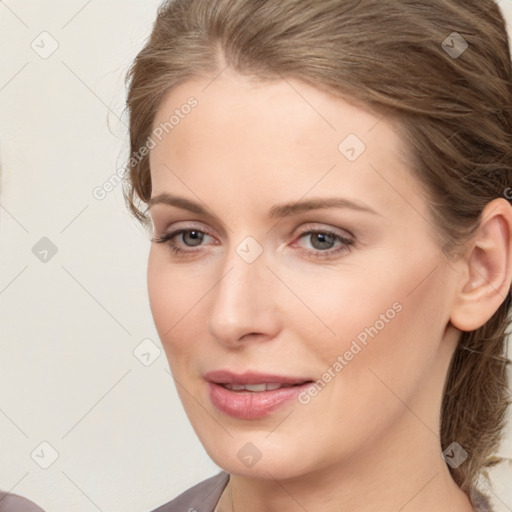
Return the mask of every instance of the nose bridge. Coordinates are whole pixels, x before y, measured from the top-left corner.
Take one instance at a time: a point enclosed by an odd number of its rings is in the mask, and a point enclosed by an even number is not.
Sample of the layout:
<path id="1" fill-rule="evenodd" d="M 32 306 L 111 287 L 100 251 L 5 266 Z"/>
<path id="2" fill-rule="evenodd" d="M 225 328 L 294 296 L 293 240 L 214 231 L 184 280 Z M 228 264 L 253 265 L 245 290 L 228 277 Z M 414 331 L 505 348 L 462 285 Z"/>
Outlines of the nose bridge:
<path id="1" fill-rule="evenodd" d="M 208 325 L 211 334 L 217 339 L 225 343 L 235 343 L 247 334 L 260 334 L 271 335 L 277 324 L 273 287 L 275 283 L 272 274 L 266 265 L 266 259 L 261 245 L 253 237 L 248 237 L 231 250 L 229 254 L 225 259 L 220 279 L 216 284 L 213 301 L 209 314 Z"/>

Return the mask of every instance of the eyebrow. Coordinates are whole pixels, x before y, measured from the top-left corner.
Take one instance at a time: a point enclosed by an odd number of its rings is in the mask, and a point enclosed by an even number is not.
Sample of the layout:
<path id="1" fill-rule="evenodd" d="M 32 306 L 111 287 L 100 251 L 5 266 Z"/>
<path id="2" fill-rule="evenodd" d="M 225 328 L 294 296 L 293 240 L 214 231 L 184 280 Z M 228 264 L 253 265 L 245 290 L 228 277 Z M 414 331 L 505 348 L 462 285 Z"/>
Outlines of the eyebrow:
<path id="1" fill-rule="evenodd" d="M 316 198 L 305 200 L 274 205 L 269 212 L 269 217 L 279 219 L 312 210 L 332 208 L 343 208 L 380 215 L 377 211 L 362 203 L 339 197 L 332 197 L 328 198 Z M 162 204 L 172 206 L 198 214 L 206 216 L 211 215 L 208 210 L 199 204 L 182 197 L 172 195 L 167 193 L 163 193 L 150 199 L 148 203 L 149 208 L 155 205 Z"/>

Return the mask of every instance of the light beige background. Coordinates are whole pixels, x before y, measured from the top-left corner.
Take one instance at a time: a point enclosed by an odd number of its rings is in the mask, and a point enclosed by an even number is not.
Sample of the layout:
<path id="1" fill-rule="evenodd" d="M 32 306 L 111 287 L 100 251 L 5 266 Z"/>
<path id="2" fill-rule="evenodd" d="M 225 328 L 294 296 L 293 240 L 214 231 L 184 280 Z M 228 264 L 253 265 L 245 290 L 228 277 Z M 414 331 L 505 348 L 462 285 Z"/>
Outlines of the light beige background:
<path id="1" fill-rule="evenodd" d="M 92 193 L 122 167 L 127 154 L 124 73 L 149 33 L 159 0 L 49 0 L 45 2 L 0 1 L 0 159 L 3 169 L 0 213 L 0 488 L 32 498 L 49 512 L 144 512 L 162 504 L 193 484 L 218 471 L 194 435 L 178 399 L 153 323 L 147 300 L 145 279 L 148 238 L 126 211 L 119 186 L 99 201 Z M 512 511 L 512 466 L 494 471 L 496 512 Z M 512 428 L 499 454 L 512 458 Z M 512 27 L 512 0 L 500 1 Z M 58 251 L 54 254 L 40 239 L 47 237 Z"/>

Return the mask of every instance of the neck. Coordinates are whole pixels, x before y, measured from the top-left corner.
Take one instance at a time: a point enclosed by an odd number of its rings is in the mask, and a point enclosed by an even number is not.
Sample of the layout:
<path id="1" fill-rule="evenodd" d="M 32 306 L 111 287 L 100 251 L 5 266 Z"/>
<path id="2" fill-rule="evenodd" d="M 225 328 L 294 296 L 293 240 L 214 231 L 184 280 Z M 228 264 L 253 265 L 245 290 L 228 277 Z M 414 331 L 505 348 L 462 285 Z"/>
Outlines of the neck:
<path id="1" fill-rule="evenodd" d="M 473 512 L 470 500 L 452 479 L 447 466 L 442 458 L 439 440 L 435 434 L 407 410 L 401 419 L 399 428 L 395 425 L 385 438 L 367 443 L 364 448 L 335 467 L 325 467 L 309 474 L 282 478 L 271 477 L 271 471 L 256 478 L 243 475 L 231 474 L 229 481 L 214 512 L 281 512 L 285 510 L 291 512 L 339 512 L 356 510 L 360 512 L 448 512 Z"/>

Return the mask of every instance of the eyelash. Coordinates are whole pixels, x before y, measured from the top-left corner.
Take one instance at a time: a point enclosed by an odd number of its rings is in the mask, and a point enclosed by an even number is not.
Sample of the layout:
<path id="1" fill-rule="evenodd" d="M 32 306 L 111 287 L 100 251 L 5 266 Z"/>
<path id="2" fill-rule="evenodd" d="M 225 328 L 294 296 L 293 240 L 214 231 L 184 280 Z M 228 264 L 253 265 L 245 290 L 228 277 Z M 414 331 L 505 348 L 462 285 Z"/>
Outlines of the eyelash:
<path id="1" fill-rule="evenodd" d="M 336 249 L 327 250 L 323 251 L 319 250 L 315 250 L 303 249 L 308 255 L 316 259 L 325 259 L 337 256 L 351 251 L 354 244 L 354 240 L 344 237 L 337 233 L 328 229 L 322 230 L 309 230 L 299 234 L 299 239 L 311 234 L 326 234 L 341 242 L 341 245 Z M 201 230 L 193 228 L 183 228 L 161 236 L 155 236 L 151 242 L 167 245 L 170 251 L 178 256 L 186 256 L 199 251 L 182 249 L 172 242 L 172 238 L 184 233 L 195 232 L 213 237 L 207 230 Z"/>

